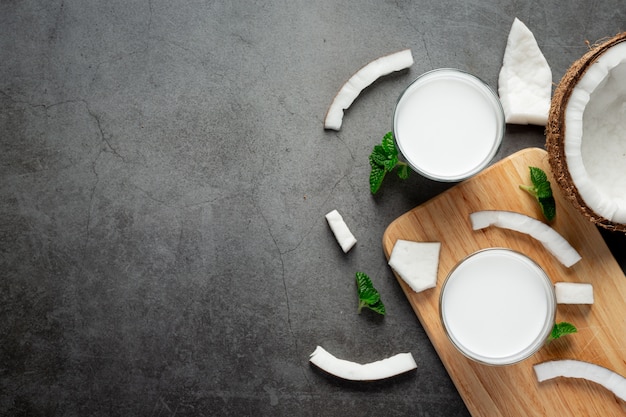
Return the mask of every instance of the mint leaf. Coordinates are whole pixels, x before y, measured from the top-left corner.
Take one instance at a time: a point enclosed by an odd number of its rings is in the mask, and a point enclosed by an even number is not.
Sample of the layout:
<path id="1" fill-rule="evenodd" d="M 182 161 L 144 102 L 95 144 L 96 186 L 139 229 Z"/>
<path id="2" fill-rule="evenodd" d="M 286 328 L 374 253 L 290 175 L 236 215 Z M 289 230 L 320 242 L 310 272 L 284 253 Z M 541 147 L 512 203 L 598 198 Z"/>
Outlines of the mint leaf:
<path id="1" fill-rule="evenodd" d="M 355 276 L 357 284 L 357 289 L 360 301 L 362 300 L 374 302 L 378 301 L 378 298 L 372 298 L 371 293 L 378 293 L 374 288 L 371 280 L 368 275 L 362 272 L 356 272 Z"/>
<path id="2" fill-rule="evenodd" d="M 388 158 L 388 155 L 382 145 L 376 145 L 373 150 L 369 157 L 370 163 L 371 164 L 375 164 L 378 166 L 383 166 L 383 165 Z"/>
<path id="3" fill-rule="evenodd" d="M 542 170 L 536 167 L 529 167 L 530 173 L 530 178 L 533 185 L 537 186 L 544 183 L 548 182 L 546 173 Z"/>
<path id="4" fill-rule="evenodd" d="M 553 197 L 550 196 L 546 198 L 538 198 L 538 202 L 540 206 L 545 218 L 550 221 L 555 218 L 556 214 L 556 205 Z"/>
<path id="5" fill-rule="evenodd" d="M 395 146 L 395 142 L 394 137 L 392 132 L 387 132 L 384 136 L 382 141 L 381 144 L 385 151 L 388 155 L 397 155 L 397 150 Z"/>
<path id="6" fill-rule="evenodd" d="M 538 199 L 541 199 L 552 198 L 552 191 L 551 187 L 550 182 L 546 180 L 546 182 L 536 184 L 534 187 L 535 194 Z"/>
<path id="7" fill-rule="evenodd" d="M 358 307 L 359 315 L 363 307 L 368 308 L 382 315 L 385 315 L 385 308 L 383 303 L 377 290 L 375 289 L 371 280 L 364 272 L 356 272 L 357 291 L 359 300 Z"/>
<path id="8" fill-rule="evenodd" d="M 402 179 L 407 179 L 410 171 L 407 164 L 399 161 L 398 155 L 398 151 L 395 145 L 394 137 L 392 132 L 388 132 L 383 138 L 380 144 L 375 145 L 372 152 L 369 156 L 369 160 L 371 168 L 370 177 L 370 190 L 373 195 L 379 190 L 383 179 L 386 173 L 390 172 L 398 165 L 398 176 Z"/>
<path id="9" fill-rule="evenodd" d="M 380 294 L 373 288 L 366 288 L 359 291 L 359 300 L 360 304 L 365 305 L 371 305 L 375 304 L 380 301 Z"/>
<path id="10" fill-rule="evenodd" d="M 548 343 L 552 341 L 568 334 L 577 333 L 577 328 L 573 324 L 566 322 L 558 322 L 560 323 L 555 323 L 550 335 L 549 336 L 547 341 Z"/>
<path id="11" fill-rule="evenodd" d="M 388 172 L 392 171 L 394 167 L 398 164 L 398 159 L 397 155 L 393 155 L 388 157 L 388 159 L 383 162 L 383 166 L 386 171 Z"/>
<path id="12" fill-rule="evenodd" d="M 527 192 L 536 198 L 546 220 L 551 221 L 556 217 L 556 204 L 553 195 L 550 183 L 545 172 L 539 168 L 530 166 L 529 168 L 530 174 L 530 180 L 533 186 L 525 185 L 519 185 L 519 188 Z"/>
<path id="13" fill-rule="evenodd" d="M 372 167 L 369 178 L 370 188 L 371 193 L 374 194 L 380 189 L 381 185 L 386 173 L 386 171 L 378 166 L 371 165 Z"/>
<path id="14" fill-rule="evenodd" d="M 386 311 L 385 312 L 385 307 L 381 300 L 379 300 L 379 301 L 373 304 L 368 305 L 367 307 L 372 310 L 382 315 L 385 315 Z"/>

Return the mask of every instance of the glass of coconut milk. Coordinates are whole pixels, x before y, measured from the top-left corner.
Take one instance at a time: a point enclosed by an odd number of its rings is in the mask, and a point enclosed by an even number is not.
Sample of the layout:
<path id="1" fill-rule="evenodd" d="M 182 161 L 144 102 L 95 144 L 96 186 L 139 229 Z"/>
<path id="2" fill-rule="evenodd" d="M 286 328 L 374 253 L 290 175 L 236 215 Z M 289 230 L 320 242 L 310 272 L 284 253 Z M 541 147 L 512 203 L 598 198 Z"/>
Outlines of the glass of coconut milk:
<path id="1" fill-rule="evenodd" d="M 425 177 L 439 181 L 451 182 L 464 180 L 479 172 L 489 164 L 498 150 L 504 134 L 506 125 L 503 110 L 498 97 L 488 85 L 478 78 L 460 70 L 447 68 L 434 70 L 423 74 L 410 84 L 400 97 L 394 110 L 393 128 L 397 146 L 411 168 Z"/>
<path id="2" fill-rule="evenodd" d="M 452 344 L 467 357 L 481 363 L 491 365 L 510 365 L 526 359 L 543 346 L 555 323 L 556 301 L 553 284 L 541 267 L 525 255 L 509 249 L 497 248 L 489 248 L 473 253 L 458 263 L 447 276 L 440 294 L 440 314 L 444 328 Z"/>

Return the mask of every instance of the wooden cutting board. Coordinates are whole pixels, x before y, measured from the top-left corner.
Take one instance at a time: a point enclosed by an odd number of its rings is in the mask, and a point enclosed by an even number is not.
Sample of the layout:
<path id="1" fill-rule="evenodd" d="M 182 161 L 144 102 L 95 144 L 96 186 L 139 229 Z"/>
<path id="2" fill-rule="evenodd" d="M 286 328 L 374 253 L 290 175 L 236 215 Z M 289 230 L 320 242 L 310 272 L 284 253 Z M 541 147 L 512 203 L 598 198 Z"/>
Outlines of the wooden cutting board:
<path id="1" fill-rule="evenodd" d="M 626 416 L 626 403 L 600 385 L 580 379 L 560 378 L 540 383 L 536 379 L 532 364 L 554 359 L 577 359 L 595 363 L 626 376 L 626 277 L 613 257 L 597 229 L 564 200 L 550 173 L 547 154 L 543 149 L 529 148 L 518 152 L 401 216 L 388 225 L 383 237 L 383 249 L 388 260 L 397 239 L 442 242 L 437 287 L 418 293 L 413 292 L 401 279 L 397 277 L 410 303 L 472 415 L 476 416 Z M 440 321 L 438 303 L 442 283 L 453 266 L 470 253 L 487 247 L 507 247 L 524 253 L 541 265 L 554 282 L 584 282 L 593 284 L 595 301 L 593 305 L 557 305 L 556 321 L 569 321 L 579 329 L 578 333 L 557 339 L 523 362 L 511 366 L 497 367 L 478 364 L 461 355 L 447 339 Z M 532 196 L 518 188 L 518 184 L 530 184 L 528 166 L 536 166 L 546 171 L 553 185 L 557 206 L 557 217 L 552 226 L 568 240 L 582 255 L 582 260 L 570 268 L 565 268 L 533 238 L 524 234 L 492 227 L 481 231 L 472 231 L 469 219 L 470 212 L 488 209 L 517 211 L 542 220 L 537 203 Z"/>

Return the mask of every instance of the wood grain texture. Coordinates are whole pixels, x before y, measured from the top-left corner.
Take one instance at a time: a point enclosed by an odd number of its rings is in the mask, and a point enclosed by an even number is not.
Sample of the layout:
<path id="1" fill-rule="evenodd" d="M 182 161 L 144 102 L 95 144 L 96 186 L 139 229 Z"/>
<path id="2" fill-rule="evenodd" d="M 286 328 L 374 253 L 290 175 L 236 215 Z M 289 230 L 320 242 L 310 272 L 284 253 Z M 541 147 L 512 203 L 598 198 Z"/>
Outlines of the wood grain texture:
<path id="1" fill-rule="evenodd" d="M 383 235 L 383 250 L 388 260 L 397 239 L 442 242 L 437 287 L 416 294 L 398 277 L 398 281 L 466 404 L 472 416 L 626 416 L 626 403 L 601 386 L 584 380 L 560 378 L 538 384 L 532 366 L 537 363 L 558 359 L 577 359 L 595 363 L 626 376 L 626 277 L 610 252 L 596 227 L 571 206 L 553 184 L 557 206 L 557 217 L 551 225 L 581 253 L 582 260 L 570 268 L 564 267 L 532 237 L 521 233 L 492 227 L 478 231 L 472 231 L 469 219 L 470 212 L 489 209 L 517 211 L 542 220 L 542 215 L 534 198 L 518 188 L 518 184 L 529 184 L 529 166 L 542 167 L 554 185 L 550 171 L 547 154 L 543 149 L 532 148 L 521 151 L 499 162 L 477 175 L 399 217 L 390 224 Z M 578 333 L 554 341 L 523 362 L 511 366 L 497 367 L 478 364 L 466 358 L 454 348 L 445 335 L 439 316 L 439 300 L 441 285 L 454 265 L 470 253 L 489 247 L 506 247 L 524 253 L 541 265 L 554 282 L 584 282 L 593 284 L 595 301 L 593 305 L 557 305 L 556 321 L 569 321 L 578 327 Z"/>

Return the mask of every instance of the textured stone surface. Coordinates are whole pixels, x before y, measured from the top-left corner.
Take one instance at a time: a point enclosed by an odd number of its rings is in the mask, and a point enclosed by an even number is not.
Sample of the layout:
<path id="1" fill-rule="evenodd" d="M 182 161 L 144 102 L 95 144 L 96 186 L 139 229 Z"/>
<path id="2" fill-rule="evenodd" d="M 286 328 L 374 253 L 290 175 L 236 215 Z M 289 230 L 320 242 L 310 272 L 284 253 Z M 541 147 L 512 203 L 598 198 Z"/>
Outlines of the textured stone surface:
<path id="1" fill-rule="evenodd" d="M 511 21 L 517 16 L 532 30 L 552 69 L 555 83 L 587 44 L 625 29 L 626 5 L 621 1 L 589 2 L 577 0 L 564 7 L 550 2 L 356 1 L 141 1 L 0 1 L 0 404 L 0 415 L 49 416 L 211 415 L 358 416 L 367 415 L 468 416 L 465 407 L 385 261 L 381 246 L 382 232 L 393 219 L 450 187 L 415 176 L 404 182 L 389 176 L 376 198 L 368 193 L 369 151 L 390 128 L 394 101 L 412 79 L 431 68 L 456 67 L 478 75 L 495 88 Z M 323 131 L 322 120 L 333 95 L 349 76 L 373 58 L 411 47 L 416 63 L 411 69 L 385 77 L 365 91 L 346 114 L 341 132 Z M 339 357 L 365 362 L 410 350 L 418 363 L 418 371 L 380 383 L 354 384 L 335 380 L 308 365 L 308 356 L 318 344 Z M 354 272 L 368 272 L 383 296 L 389 314 L 383 319 L 365 312 L 357 316 Z M 498 159 L 526 146 L 544 146 L 543 128 L 509 125 Z M 323 217 L 337 208 L 359 241 L 356 248 L 343 255 Z M 623 268 L 626 260 L 624 235 L 604 235 Z"/>

